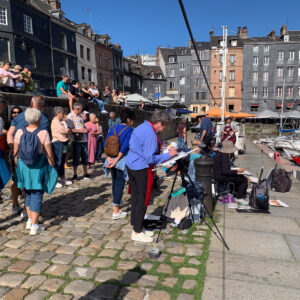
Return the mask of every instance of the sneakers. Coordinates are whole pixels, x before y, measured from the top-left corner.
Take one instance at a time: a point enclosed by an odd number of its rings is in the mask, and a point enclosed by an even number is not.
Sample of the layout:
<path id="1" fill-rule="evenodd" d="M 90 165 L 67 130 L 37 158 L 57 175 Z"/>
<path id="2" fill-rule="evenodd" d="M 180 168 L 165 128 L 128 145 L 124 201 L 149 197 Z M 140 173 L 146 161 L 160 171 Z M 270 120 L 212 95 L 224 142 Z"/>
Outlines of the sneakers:
<path id="1" fill-rule="evenodd" d="M 84 176 L 83 174 L 83 179 L 86 180 L 90 180 L 90 174 L 85 174 Z"/>
<path id="2" fill-rule="evenodd" d="M 32 220 L 30 219 L 28 219 L 26 225 L 25 229 L 28 230 L 30 230 L 32 225 Z"/>
<path id="3" fill-rule="evenodd" d="M 45 227 L 44 227 L 40 225 L 34 224 L 35 225 L 31 225 L 30 234 L 31 235 L 36 235 L 40 233 L 45 230 Z"/>
<path id="4" fill-rule="evenodd" d="M 22 210 L 22 208 L 18 205 L 14 206 L 12 206 L 12 215 L 20 214 Z"/>
<path id="5" fill-rule="evenodd" d="M 131 239 L 134 241 L 140 242 L 147 243 L 153 242 L 153 238 L 148 236 L 143 232 L 139 233 L 132 232 Z"/>
<path id="6" fill-rule="evenodd" d="M 101 111 L 101 113 L 105 114 L 109 113 L 105 110 Z"/>
<path id="7" fill-rule="evenodd" d="M 115 220 L 123 218 L 126 218 L 127 216 L 127 212 L 124 212 L 121 210 L 120 209 L 118 213 L 113 213 L 112 215 L 112 219 Z"/>
<path id="8" fill-rule="evenodd" d="M 62 184 L 67 186 L 72 185 L 72 181 L 66 180 L 67 179 L 63 179 L 61 182 Z"/>
<path id="9" fill-rule="evenodd" d="M 61 183 L 57 182 L 56 187 L 57 188 L 62 188 L 63 185 Z"/>
<path id="10" fill-rule="evenodd" d="M 246 206 L 249 205 L 249 201 L 242 199 L 238 199 L 236 198 L 235 200 L 238 205 Z"/>
<path id="11" fill-rule="evenodd" d="M 143 231 L 145 235 L 149 237 L 153 237 L 154 236 L 154 232 L 153 231 L 149 231 L 145 230 Z"/>

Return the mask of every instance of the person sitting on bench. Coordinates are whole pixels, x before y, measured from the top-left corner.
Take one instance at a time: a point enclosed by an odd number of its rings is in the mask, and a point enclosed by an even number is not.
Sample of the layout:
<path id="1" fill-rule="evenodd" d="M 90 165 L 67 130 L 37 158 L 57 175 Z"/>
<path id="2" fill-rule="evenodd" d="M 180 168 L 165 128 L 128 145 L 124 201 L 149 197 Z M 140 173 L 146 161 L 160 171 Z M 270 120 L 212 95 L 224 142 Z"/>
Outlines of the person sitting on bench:
<path id="1" fill-rule="evenodd" d="M 234 183 L 234 190 L 237 203 L 241 205 L 248 205 L 248 202 L 243 199 L 245 197 L 248 185 L 248 179 L 244 176 L 240 174 L 245 171 L 244 167 L 237 170 L 231 170 L 231 165 L 229 155 L 237 151 L 237 149 L 232 142 L 227 140 L 223 142 L 221 150 L 216 152 L 216 156 L 214 157 L 213 176 L 216 181 L 221 184 L 226 183 Z"/>

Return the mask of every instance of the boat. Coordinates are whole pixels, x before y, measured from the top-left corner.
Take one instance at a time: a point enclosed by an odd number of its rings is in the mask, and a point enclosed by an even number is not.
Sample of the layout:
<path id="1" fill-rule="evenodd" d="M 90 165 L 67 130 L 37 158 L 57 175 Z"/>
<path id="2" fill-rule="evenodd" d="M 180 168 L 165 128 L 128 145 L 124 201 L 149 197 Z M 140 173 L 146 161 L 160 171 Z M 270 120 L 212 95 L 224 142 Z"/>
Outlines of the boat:
<path id="1" fill-rule="evenodd" d="M 300 131 L 295 131 L 292 137 L 280 137 L 275 140 L 273 144 L 274 145 L 268 145 L 270 146 L 277 150 L 282 150 L 290 160 L 293 160 L 292 156 L 296 157 L 300 156 Z"/>
<path id="2" fill-rule="evenodd" d="M 300 155 L 298 156 L 294 155 L 291 155 L 293 161 L 299 166 L 300 166 Z"/>

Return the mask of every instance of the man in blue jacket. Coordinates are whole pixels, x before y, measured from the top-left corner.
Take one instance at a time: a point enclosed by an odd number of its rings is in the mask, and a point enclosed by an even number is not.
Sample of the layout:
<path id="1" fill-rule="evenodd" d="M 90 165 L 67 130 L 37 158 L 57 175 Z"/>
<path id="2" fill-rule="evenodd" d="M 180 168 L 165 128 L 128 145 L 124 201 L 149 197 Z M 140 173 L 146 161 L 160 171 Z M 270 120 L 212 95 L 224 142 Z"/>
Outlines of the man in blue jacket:
<path id="1" fill-rule="evenodd" d="M 132 134 L 129 145 L 129 150 L 126 161 L 129 178 L 131 194 L 131 224 L 133 227 L 133 231 L 131 237 L 132 240 L 142 242 L 153 242 L 153 233 L 149 232 L 143 231 L 143 222 L 147 207 L 150 198 L 154 175 L 153 168 L 156 165 L 166 161 L 177 154 L 176 148 L 171 149 L 169 153 L 164 154 L 160 154 L 160 141 L 156 133 L 163 131 L 172 120 L 166 111 L 158 111 L 153 114 L 150 122 L 146 121 L 135 129 Z"/>

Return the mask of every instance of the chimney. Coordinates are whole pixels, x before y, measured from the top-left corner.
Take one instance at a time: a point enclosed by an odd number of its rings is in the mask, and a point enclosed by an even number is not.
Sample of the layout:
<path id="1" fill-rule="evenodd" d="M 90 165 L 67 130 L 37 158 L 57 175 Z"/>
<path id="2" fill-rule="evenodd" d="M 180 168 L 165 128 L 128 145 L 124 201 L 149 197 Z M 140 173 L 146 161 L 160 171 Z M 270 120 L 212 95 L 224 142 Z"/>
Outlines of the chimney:
<path id="1" fill-rule="evenodd" d="M 214 35 L 214 30 L 210 30 L 209 33 L 210 37 L 213 37 Z"/>
<path id="2" fill-rule="evenodd" d="M 276 36 L 275 34 L 275 30 L 273 30 L 268 34 L 268 38 L 269 37 L 274 40 L 275 40 Z"/>
<path id="3" fill-rule="evenodd" d="M 238 29 L 238 37 L 242 39 L 247 39 L 248 37 L 248 31 L 246 26 L 244 26 L 242 30 L 240 26 Z"/>
<path id="4" fill-rule="evenodd" d="M 280 30 L 280 36 L 284 36 L 287 32 L 287 27 L 284 23 Z"/>
<path id="5" fill-rule="evenodd" d="M 44 2 L 48 4 L 54 9 L 61 9 L 61 4 L 60 0 L 41 0 Z"/>
<path id="6" fill-rule="evenodd" d="M 242 28 L 239 26 L 237 30 L 237 35 L 240 39 L 242 32 Z"/>
<path id="7" fill-rule="evenodd" d="M 156 65 L 159 66 L 160 65 L 159 62 L 159 54 L 161 46 L 158 46 L 156 50 Z"/>

